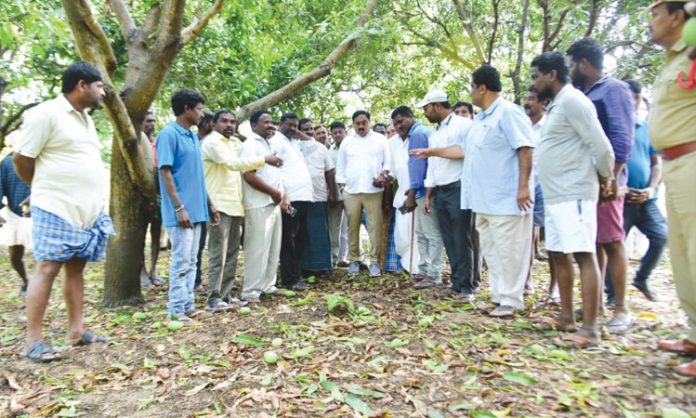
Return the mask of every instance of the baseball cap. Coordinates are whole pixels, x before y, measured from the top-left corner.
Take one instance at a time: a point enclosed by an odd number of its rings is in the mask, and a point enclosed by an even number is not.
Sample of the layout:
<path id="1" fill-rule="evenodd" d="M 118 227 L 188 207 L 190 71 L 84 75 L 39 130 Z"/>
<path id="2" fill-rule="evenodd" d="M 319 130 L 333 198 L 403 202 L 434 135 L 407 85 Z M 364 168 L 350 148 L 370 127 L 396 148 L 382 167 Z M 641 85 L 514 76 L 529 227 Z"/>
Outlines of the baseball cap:
<path id="1" fill-rule="evenodd" d="M 421 102 L 417 103 L 414 107 L 421 108 L 429 104 L 447 102 L 448 100 L 446 92 L 442 90 L 436 89 L 437 90 L 432 90 L 427 93 Z"/>
<path id="2" fill-rule="evenodd" d="M 648 5 L 648 10 L 651 10 L 656 7 L 662 4 L 667 3 L 673 3 L 677 2 L 681 3 L 687 1 L 685 0 L 654 0 L 652 4 L 649 7 Z"/>

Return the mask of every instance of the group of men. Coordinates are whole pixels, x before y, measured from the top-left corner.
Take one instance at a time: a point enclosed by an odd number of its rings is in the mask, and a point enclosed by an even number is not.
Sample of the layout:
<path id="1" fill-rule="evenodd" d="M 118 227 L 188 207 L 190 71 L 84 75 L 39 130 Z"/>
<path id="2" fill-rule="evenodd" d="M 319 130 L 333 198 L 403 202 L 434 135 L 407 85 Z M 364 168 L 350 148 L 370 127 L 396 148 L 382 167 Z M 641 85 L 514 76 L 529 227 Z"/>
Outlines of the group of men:
<path id="1" fill-rule="evenodd" d="M 525 110 L 503 98 L 500 72 L 486 63 L 471 74 L 471 102 L 482 110 L 474 117 L 471 104 L 461 102 L 452 107 L 445 91 L 432 90 L 416 106 L 436 129 L 421 124 L 407 105 L 398 107 L 391 113 L 391 126 L 371 124 L 371 113 L 361 110 L 352 114 L 353 135 L 339 121 L 328 126 L 335 146 L 327 148 L 329 131 L 288 111 L 275 123 L 269 110 L 256 111 L 250 118 L 252 134 L 243 141 L 236 133 L 236 114 L 224 108 L 211 115 L 203 128 L 205 98 L 193 91 L 181 88 L 170 100 L 175 119 L 160 131 L 154 144 L 161 199 L 161 221 L 171 241 L 168 309 L 170 316 L 188 324 L 204 312 L 195 308 L 194 291 L 201 249 L 203 227 L 207 225 L 209 262 L 207 308 L 221 312 L 278 292 L 275 275 L 280 264 L 280 287 L 302 291 L 309 286 L 302 278 L 343 265 L 355 276 L 362 268 L 360 225 L 366 226 L 370 242 L 365 267 L 371 276 L 380 276 L 394 251 L 395 265 L 408 271 L 416 288 L 441 285 L 444 253 L 451 264 L 450 291 L 460 302 L 472 303 L 481 285 L 481 263 L 486 262 L 492 301 L 484 308 L 492 317 L 509 317 L 522 308 L 534 252 L 534 226 L 543 227 L 553 282 L 557 283 L 562 311 L 549 325 L 569 333 L 563 338 L 580 349 L 600 343 L 599 318 L 603 308 L 601 293 L 604 276 L 614 313 L 607 325 L 609 332 L 624 333 L 633 323 L 626 301 L 627 263 L 623 241 L 627 230 L 636 225 L 650 238 L 650 248 L 632 282 L 649 300 L 656 298 L 646 282 L 665 246 L 665 223 L 653 199 L 663 174 L 667 184 L 671 253 L 678 293 L 691 325 L 688 339 L 660 342 L 659 348 L 686 354 L 696 354 L 696 265 L 695 201 L 690 187 L 696 153 L 689 117 L 695 113 L 693 91 L 674 76 L 691 65 L 681 35 L 687 16 L 684 2 L 655 1 L 650 8 L 652 41 L 668 50 L 666 68 L 657 80 L 649 126 L 652 149 L 644 122 L 636 123 L 635 112 L 641 103 L 639 83 L 619 81 L 602 73 L 603 48 L 593 39 L 581 39 L 564 53 L 546 52 L 534 58 Z M 103 210 L 103 175 L 94 125 L 84 109 L 96 106 L 104 95 L 102 76 L 89 63 L 72 65 L 63 76 L 63 95 L 28 112 L 13 159 L 17 174 L 30 186 L 36 271 L 28 282 L 28 358 L 38 361 L 53 361 L 59 355 L 41 339 L 41 323 L 54 277 L 64 265 L 69 344 L 87 344 L 107 341 L 82 327 L 82 271 L 87 260 L 100 260 L 113 226 Z M 583 306 L 579 313 L 573 311 L 574 260 L 579 265 Z M 243 241 L 245 268 L 239 299 L 233 297 L 238 256 Z M 679 373 L 696 377 L 696 361 L 676 368 Z M 147 279 L 158 281 L 152 266 Z M 576 314 L 582 316 L 582 327 L 576 326 Z"/>

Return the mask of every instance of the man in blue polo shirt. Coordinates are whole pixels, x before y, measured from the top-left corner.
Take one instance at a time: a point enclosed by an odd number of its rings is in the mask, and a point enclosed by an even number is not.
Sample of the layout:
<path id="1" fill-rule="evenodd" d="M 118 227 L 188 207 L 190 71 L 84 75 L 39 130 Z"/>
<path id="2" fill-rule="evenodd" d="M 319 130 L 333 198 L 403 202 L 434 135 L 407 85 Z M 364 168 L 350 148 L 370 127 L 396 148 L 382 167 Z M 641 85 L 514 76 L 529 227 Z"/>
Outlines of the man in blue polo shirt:
<path id="1" fill-rule="evenodd" d="M 161 207 L 163 224 L 172 242 L 168 310 L 170 317 L 178 317 L 179 322 L 192 323 L 192 318 L 202 313 L 194 308 L 194 289 L 197 255 L 201 233 L 202 225 L 210 221 L 211 225 L 218 225 L 219 215 L 211 203 L 207 195 L 199 141 L 195 133 L 189 129 L 202 118 L 205 100 L 199 93 L 186 89 L 180 89 L 172 95 L 171 104 L 176 120 L 165 127 L 159 134 L 156 141 L 158 165 L 160 173 L 159 181 L 162 199 Z"/>

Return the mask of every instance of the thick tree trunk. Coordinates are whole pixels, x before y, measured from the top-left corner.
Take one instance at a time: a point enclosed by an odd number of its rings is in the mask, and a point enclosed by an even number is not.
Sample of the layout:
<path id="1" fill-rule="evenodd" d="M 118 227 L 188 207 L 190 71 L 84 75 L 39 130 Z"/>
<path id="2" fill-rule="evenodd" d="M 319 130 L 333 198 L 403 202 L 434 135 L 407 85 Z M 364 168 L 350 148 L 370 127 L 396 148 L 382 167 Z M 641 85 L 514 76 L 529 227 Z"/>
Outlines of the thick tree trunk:
<path id="1" fill-rule="evenodd" d="M 140 273 L 144 264 L 144 252 L 147 223 L 146 199 L 132 182 L 129 175 L 118 143 L 118 139 L 114 138 L 112 149 L 111 172 L 110 211 L 117 233 L 110 240 L 106 258 L 104 288 L 103 305 L 109 307 L 143 304 L 143 299 L 140 286 Z"/>

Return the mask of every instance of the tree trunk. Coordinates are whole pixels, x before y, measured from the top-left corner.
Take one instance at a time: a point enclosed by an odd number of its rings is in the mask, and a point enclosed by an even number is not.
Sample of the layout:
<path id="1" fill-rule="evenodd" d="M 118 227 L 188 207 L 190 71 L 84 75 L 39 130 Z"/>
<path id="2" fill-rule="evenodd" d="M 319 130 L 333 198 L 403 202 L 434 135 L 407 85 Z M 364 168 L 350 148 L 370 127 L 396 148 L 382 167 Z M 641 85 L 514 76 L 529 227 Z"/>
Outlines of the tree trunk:
<path id="1" fill-rule="evenodd" d="M 144 300 L 140 288 L 140 273 L 144 265 L 144 252 L 147 223 L 147 199 L 139 192 L 139 188 L 131 181 L 118 142 L 118 138 L 114 138 L 112 149 L 111 172 L 110 211 L 117 234 L 110 239 L 106 258 L 104 288 L 103 305 L 107 307 L 142 304 Z"/>
<path id="2" fill-rule="evenodd" d="M 517 33 L 518 37 L 518 47 L 516 65 L 512 77 L 513 82 L 515 103 L 519 105 L 521 103 L 522 93 L 520 82 L 522 65 L 524 58 L 524 35 L 526 30 L 529 11 L 529 0 L 524 0 L 522 19 Z"/>

